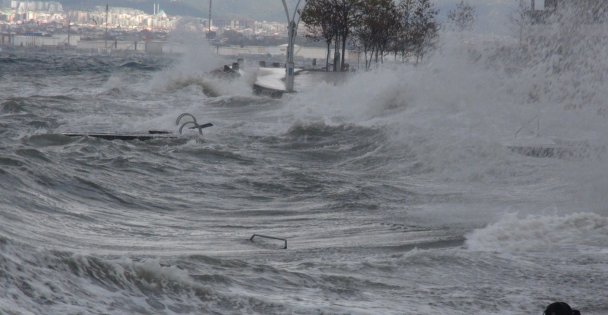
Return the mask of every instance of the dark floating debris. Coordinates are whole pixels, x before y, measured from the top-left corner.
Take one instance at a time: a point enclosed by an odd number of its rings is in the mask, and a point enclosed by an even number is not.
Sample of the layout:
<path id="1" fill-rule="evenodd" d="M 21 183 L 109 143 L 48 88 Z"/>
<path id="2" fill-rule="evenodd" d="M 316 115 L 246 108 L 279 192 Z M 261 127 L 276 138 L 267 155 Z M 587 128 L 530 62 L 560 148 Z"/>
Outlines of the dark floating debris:
<path id="1" fill-rule="evenodd" d="M 569 148 L 558 147 L 544 146 L 507 146 L 513 152 L 527 156 L 539 158 L 569 158 L 576 157 L 577 153 L 575 149 Z"/>
<path id="2" fill-rule="evenodd" d="M 284 242 L 284 246 L 283 249 L 287 249 L 287 240 L 283 238 L 281 238 L 270 236 L 263 235 L 257 234 L 253 234 L 250 239 L 251 242 L 254 242 L 254 238 L 257 237 L 270 239 L 279 240 Z"/>
<path id="3" fill-rule="evenodd" d="M 582 142 L 570 142 L 562 141 L 561 143 L 540 145 L 511 145 L 506 147 L 513 152 L 523 155 L 536 158 L 576 159 L 589 158 L 602 156 L 606 153 L 607 149 L 606 147 L 599 145 L 593 145 Z"/>
<path id="4" fill-rule="evenodd" d="M 237 78 L 241 76 L 239 69 L 240 69 L 240 65 L 237 61 L 237 63 L 233 63 L 232 66 L 226 65 L 223 66 L 223 68 L 214 70 L 210 73 L 214 76 L 218 78 L 224 79 L 228 79 L 228 80 Z"/>
<path id="5" fill-rule="evenodd" d="M 153 139 L 173 139 L 177 138 L 168 131 L 164 131 L 150 130 L 146 135 L 145 133 L 139 134 L 123 134 L 101 133 L 63 133 L 62 135 L 70 137 L 88 137 L 99 138 L 107 140 L 120 140 L 129 141 L 136 140 L 145 141 Z"/>
<path id="6" fill-rule="evenodd" d="M 149 130 L 148 132 L 136 133 L 102 133 L 88 132 L 62 133 L 62 135 L 70 137 L 88 137 L 99 138 L 107 140 L 117 140 L 130 141 L 134 140 L 145 141 L 153 139 L 174 139 L 178 136 L 170 131 L 162 130 Z M 200 134 L 202 135 L 202 129 L 213 126 L 212 122 L 200 125 L 192 114 L 188 113 L 183 113 L 176 119 L 176 125 L 179 125 L 181 119 L 185 117 L 191 117 L 193 121 L 187 121 L 183 123 L 179 129 L 180 136 L 184 127 L 191 124 L 194 125 L 188 129 L 198 129 Z"/>

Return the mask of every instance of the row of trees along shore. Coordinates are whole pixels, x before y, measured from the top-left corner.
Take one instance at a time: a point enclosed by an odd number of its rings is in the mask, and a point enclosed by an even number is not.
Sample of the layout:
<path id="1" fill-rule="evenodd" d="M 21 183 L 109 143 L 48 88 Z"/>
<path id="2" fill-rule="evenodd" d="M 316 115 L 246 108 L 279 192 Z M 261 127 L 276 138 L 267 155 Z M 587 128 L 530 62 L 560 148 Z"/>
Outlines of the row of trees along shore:
<path id="1" fill-rule="evenodd" d="M 378 64 L 384 62 L 384 57 L 392 53 L 396 60 L 399 56 L 402 61 L 413 60 L 417 63 L 424 57 L 427 52 L 435 47 L 440 26 L 437 20 L 438 11 L 433 5 L 431 0 L 387 0 L 307 0 L 305 7 L 300 11 L 301 20 L 306 26 L 308 39 L 319 41 L 325 41 L 327 48 L 326 68 L 329 72 L 329 66 L 331 47 L 333 42 L 335 54 L 333 71 L 346 71 L 344 62 L 346 47 L 349 43 L 364 53 L 366 69 L 370 69 L 373 63 Z M 448 15 L 448 23 L 451 28 L 458 31 L 470 30 L 475 20 L 476 10 L 463 0 Z"/>
<path id="2" fill-rule="evenodd" d="M 411 57 L 415 58 L 416 63 L 420 61 L 430 49 L 434 47 L 438 36 L 439 26 L 437 19 L 438 10 L 434 8 L 430 0 L 401 0 L 397 3 L 393 0 L 307 0 L 307 5 L 301 10 L 301 20 L 306 26 L 308 38 L 317 41 L 325 41 L 327 48 L 327 60 L 326 69 L 329 69 L 330 54 L 332 42 L 335 46 L 334 71 L 342 71 L 346 69 L 344 62 L 346 47 L 348 42 L 364 53 L 366 70 L 370 68 L 373 63 L 382 63 L 386 55 L 392 54 L 404 61 Z"/>

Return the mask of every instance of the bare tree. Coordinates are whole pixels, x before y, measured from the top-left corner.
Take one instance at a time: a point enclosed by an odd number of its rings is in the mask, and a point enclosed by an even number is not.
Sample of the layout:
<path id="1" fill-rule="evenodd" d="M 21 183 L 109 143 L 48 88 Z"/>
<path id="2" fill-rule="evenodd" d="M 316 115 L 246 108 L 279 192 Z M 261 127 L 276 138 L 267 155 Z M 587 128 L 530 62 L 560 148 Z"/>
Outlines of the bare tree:
<path id="1" fill-rule="evenodd" d="M 399 53 L 403 61 L 414 52 L 413 38 L 414 28 L 413 13 L 415 9 L 415 0 L 401 0 L 398 6 L 399 22 L 399 28 L 393 42 L 393 51 L 397 57 Z"/>
<path id="2" fill-rule="evenodd" d="M 360 16 L 359 7 L 366 1 L 360 0 L 332 0 L 334 3 L 334 8 L 336 16 L 336 26 L 337 34 L 341 42 L 341 52 L 342 50 L 340 66 L 341 64 L 341 71 L 344 71 L 344 65 L 346 50 L 346 44 L 356 21 Z"/>
<path id="3" fill-rule="evenodd" d="M 426 53 L 435 47 L 437 36 L 438 38 L 439 24 L 436 18 L 439 12 L 439 10 L 434 7 L 430 0 L 415 0 L 416 6 L 413 12 L 412 22 L 411 37 L 412 45 L 413 45 L 417 63 L 422 60 Z"/>
<path id="4" fill-rule="evenodd" d="M 383 59 L 391 44 L 394 41 L 400 27 L 399 18 L 399 11 L 392 0 L 369 0 L 361 3 L 359 9 L 361 13 L 359 21 L 356 26 L 354 32 L 359 43 L 363 49 L 366 61 L 366 69 L 369 69 L 375 58 L 375 63 L 383 62 Z"/>
<path id="5" fill-rule="evenodd" d="M 528 5 L 526 0 L 517 0 L 517 6 L 515 10 L 511 15 L 510 19 L 511 23 L 516 29 L 519 35 L 519 41 L 522 45 L 524 36 L 529 30 L 531 25 L 532 25 L 533 21 L 531 13 L 531 7 Z"/>
<path id="6" fill-rule="evenodd" d="M 334 64 L 344 64 L 346 45 L 357 18 L 359 4 L 364 0 L 308 0 L 307 4 L 301 12 L 302 19 L 312 36 L 312 38 L 321 37 L 325 39 L 328 51 L 327 58 L 329 64 L 329 53 L 331 49 L 331 43 L 335 44 L 335 53 Z M 335 66 L 334 71 L 344 70 Z M 341 50 L 341 58 L 337 58 Z"/>
<path id="7" fill-rule="evenodd" d="M 455 30 L 460 31 L 468 31 L 472 30 L 475 23 L 476 17 L 476 11 L 474 7 L 467 2 L 461 0 L 460 4 L 457 4 L 455 9 L 448 12 L 448 22 L 451 27 Z"/>
<path id="8" fill-rule="evenodd" d="M 366 69 L 370 68 L 372 62 L 381 63 L 389 52 L 400 53 L 405 61 L 406 55 L 415 55 L 418 63 L 428 51 L 434 47 L 438 35 L 439 25 L 436 18 L 438 11 L 429 0 L 402 0 L 398 6 L 394 0 L 308 0 L 307 4 L 301 13 L 302 19 L 309 32 L 309 38 L 316 40 L 325 39 L 327 46 L 327 67 L 332 42 L 335 46 L 334 71 L 343 71 L 347 41 L 352 37 L 354 42 L 363 49 L 366 61 Z M 339 59 L 339 51 L 343 52 Z"/>
<path id="9" fill-rule="evenodd" d="M 306 26 L 309 33 L 307 37 L 313 40 L 319 40 L 324 39 L 327 47 L 326 64 L 326 71 L 329 71 L 329 61 L 331 48 L 331 44 L 336 36 L 336 32 L 334 20 L 334 13 L 330 5 L 329 0 L 308 0 L 305 7 L 300 12 L 301 20 Z"/>

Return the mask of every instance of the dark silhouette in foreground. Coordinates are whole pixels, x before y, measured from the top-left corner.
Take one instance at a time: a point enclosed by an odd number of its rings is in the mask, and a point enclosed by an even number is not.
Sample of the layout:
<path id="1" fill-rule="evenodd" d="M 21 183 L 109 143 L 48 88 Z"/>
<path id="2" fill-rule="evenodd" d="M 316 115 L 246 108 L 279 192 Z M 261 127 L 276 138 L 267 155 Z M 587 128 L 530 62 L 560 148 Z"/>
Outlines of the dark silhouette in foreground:
<path id="1" fill-rule="evenodd" d="M 577 310 L 573 310 L 567 303 L 563 302 L 556 302 L 547 306 L 546 310 L 544 311 L 544 315 L 581 315 L 581 313 Z"/>

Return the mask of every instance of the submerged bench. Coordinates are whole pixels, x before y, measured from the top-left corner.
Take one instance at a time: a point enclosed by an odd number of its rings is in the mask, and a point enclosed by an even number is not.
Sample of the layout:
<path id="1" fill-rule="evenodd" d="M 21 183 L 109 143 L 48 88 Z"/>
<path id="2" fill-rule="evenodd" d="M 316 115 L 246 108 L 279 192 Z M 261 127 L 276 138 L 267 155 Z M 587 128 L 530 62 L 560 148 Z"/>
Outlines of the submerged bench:
<path id="1" fill-rule="evenodd" d="M 153 139 L 174 139 L 178 137 L 174 135 L 171 132 L 167 131 L 150 130 L 147 134 L 145 133 L 127 133 L 123 134 L 113 133 L 62 133 L 62 135 L 70 137 L 88 137 L 99 138 L 107 140 L 121 140 L 130 141 L 134 140 L 145 141 Z"/>
<path id="2" fill-rule="evenodd" d="M 146 133 L 145 132 L 137 133 L 107 133 L 85 132 L 76 132 L 62 133 L 62 135 L 70 137 L 88 137 L 99 138 L 107 140 L 123 140 L 128 141 L 135 140 L 144 141 L 154 139 L 174 139 L 178 136 L 169 131 L 163 130 L 150 130 Z M 179 134 L 181 135 L 183 130 L 187 125 L 193 125 L 187 129 L 197 129 L 202 136 L 202 129 L 208 128 L 214 125 L 211 123 L 199 124 L 194 116 L 189 113 L 184 113 L 179 115 L 176 121 L 176 125 L 179 125 L 183 118 L 192 118 L 184 122 L 179 129 Z"/>

